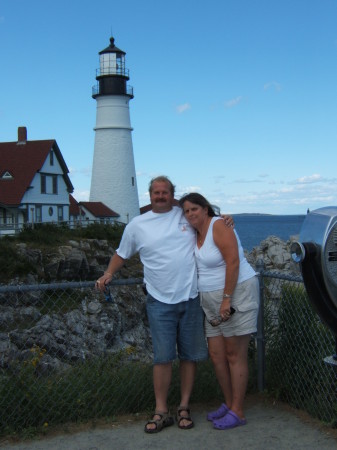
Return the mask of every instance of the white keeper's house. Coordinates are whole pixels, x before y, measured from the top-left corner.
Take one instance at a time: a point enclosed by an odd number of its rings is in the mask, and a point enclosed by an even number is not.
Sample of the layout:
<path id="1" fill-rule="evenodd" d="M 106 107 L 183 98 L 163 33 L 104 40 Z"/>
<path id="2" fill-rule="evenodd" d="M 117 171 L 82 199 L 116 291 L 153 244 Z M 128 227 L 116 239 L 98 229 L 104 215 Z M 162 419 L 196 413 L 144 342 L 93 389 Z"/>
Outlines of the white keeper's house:
<path id="1" fill-rule="evenodd" d="M 14 142 L 0 142 L 0 234 L 10 234 L 21 228 L 26 223 L 32 224 L 44 222 L 58 222 L 69 221 L 69 194 L 73 192 L 73 186 L 68 175 L 69 171 L 58 146 L 56 140 L 41 140 L 27 141 L 27 127 L 18 127 L 18 140 Z"/>
<path id="2" fill-rule="evenodd" d="M 106 224 L 119 222 L 120 215 L 99 201 L 95 202 L 77 202 L 71 194 L 74 189 L 69 177 L 69 171 L 55 139 L 27 141 L 27 127 L 18 127 L 18 140 L 14 142 L 0 142 L 0 235 L 14 234 L 26 225 L 32 226 L 39 223 L 66 223 L 70 226 L 85 226 L 93 222 Z"/>

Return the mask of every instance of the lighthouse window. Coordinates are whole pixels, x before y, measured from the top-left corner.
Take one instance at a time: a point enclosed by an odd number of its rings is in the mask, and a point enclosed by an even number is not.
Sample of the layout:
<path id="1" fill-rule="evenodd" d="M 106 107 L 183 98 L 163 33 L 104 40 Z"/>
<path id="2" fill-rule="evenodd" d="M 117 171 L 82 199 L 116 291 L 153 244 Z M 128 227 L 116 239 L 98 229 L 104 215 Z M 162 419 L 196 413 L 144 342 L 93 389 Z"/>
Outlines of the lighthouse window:
<path id="1" fill-rule="evenodd" d="M 132 186 L 134 186 L 135 185 L 134 178 L 133 176 L 132 178 Z"/>

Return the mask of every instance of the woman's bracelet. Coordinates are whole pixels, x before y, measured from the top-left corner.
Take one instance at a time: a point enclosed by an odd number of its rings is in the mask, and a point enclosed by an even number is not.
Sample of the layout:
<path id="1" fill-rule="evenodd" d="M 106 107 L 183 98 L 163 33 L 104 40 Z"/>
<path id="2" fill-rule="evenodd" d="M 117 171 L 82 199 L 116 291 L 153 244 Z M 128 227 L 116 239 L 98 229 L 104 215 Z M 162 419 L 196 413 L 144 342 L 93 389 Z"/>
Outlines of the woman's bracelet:
<path id="1" fill-rule="evenodd" d="M 107 271 L 105 271 L 104 274 L 107 274 L 112 277 L 113 275 L 113 274 Z"/>

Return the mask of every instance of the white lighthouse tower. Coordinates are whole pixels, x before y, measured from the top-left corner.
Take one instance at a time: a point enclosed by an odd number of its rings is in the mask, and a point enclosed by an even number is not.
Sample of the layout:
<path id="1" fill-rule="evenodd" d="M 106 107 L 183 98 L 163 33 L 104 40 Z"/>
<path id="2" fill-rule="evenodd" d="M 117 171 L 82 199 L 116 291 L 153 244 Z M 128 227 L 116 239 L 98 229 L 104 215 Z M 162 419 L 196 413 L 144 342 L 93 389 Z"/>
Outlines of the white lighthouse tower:
<path id="1" fill-rule="evenodd" d="M 97 104 L 94 152 L 90 196 L 90 201 L 100 201 L 120 215 L 119 221 L 126 223 L 139 214 L 139 204 L 133 150 L 129 109 L 129 102 L 133 97 L 133 87 L 126 85 L 129 78 L 129 71 L 125 67 L 125 52 L 115 46 L 113 37 L 110 37 L 110 46 L 99 52 L 100 67 L 97 71 L 97 85 L 93 87 L 92 97 L 96 100 Z"/>

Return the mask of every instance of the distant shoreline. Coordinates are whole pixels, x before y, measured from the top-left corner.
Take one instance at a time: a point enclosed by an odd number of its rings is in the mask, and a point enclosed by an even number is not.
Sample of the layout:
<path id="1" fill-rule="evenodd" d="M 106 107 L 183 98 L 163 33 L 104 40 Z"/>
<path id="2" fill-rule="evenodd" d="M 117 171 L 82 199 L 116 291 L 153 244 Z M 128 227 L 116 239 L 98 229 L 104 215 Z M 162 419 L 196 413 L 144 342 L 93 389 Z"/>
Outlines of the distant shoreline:
<path id="1" fill-rule="evenodd" d="M 307 214 L 278 214 L 260 213 L 234 213 L 231 215 L 236 216 L 304 216 Z"/>

